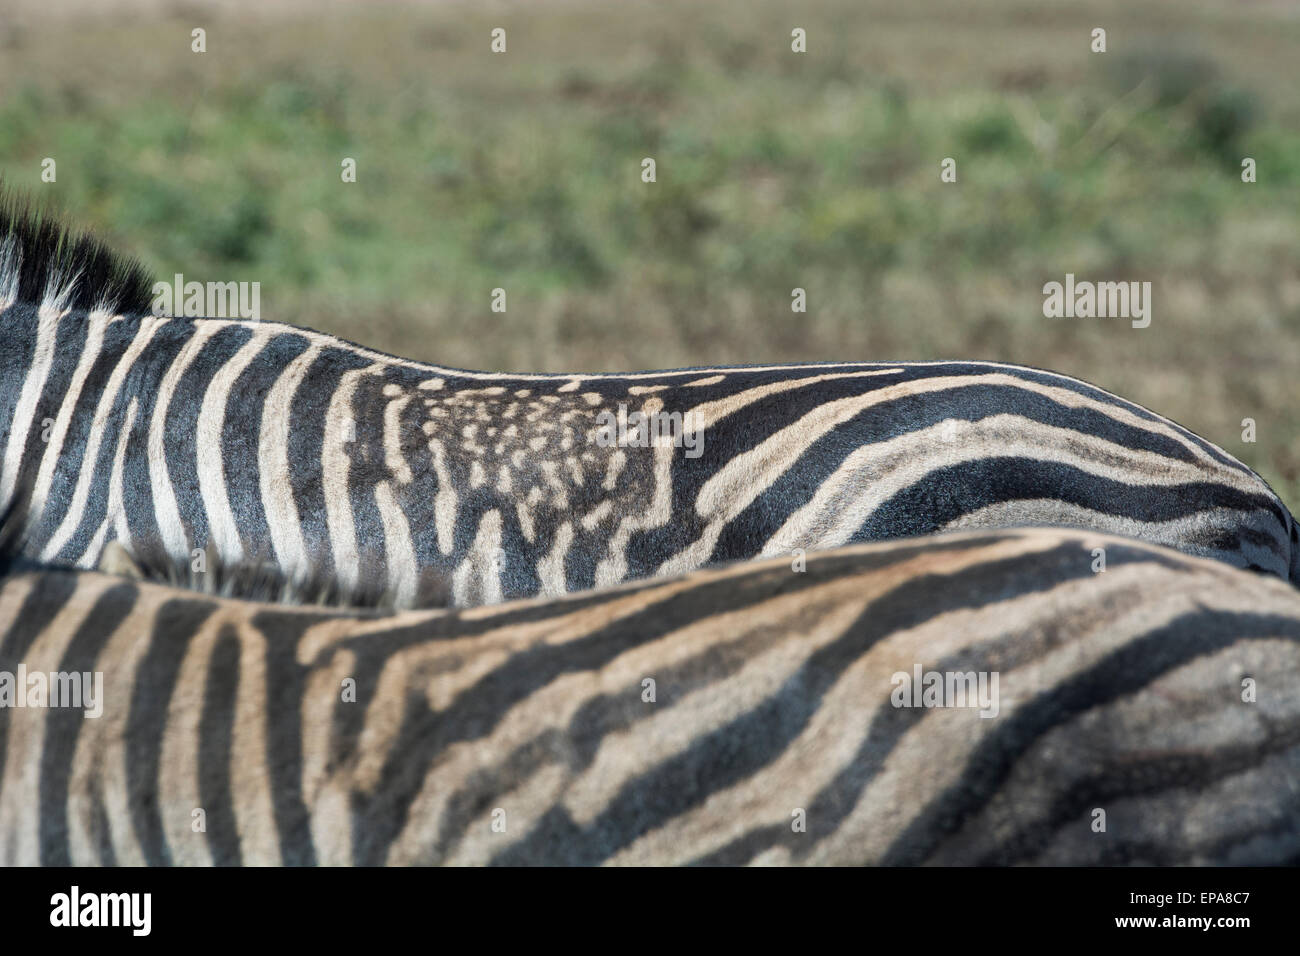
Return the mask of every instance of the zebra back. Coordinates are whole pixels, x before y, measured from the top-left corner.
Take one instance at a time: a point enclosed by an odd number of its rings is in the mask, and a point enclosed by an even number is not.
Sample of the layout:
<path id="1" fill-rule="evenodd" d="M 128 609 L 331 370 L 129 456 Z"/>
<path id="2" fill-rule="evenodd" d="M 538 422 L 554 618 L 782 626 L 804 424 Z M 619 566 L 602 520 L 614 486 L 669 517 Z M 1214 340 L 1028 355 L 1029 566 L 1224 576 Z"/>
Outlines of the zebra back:
<path id="1" fill-rule="evenodd" d="M 1021 530 L 848 547 L 796 560 L 749 563 L 595 593 L 452 612 L 344 612 L 244 603 L 86 572 L 21 570 L 0 581 L 0 673 L 103 673 L 99 718 L 73 708 L 0 706 L 0 862 L 57 864 L 918 863 L 1186 864 L 1295 862 L 1300 851 L 1300 595 L 1285 583 L 1126 539 L 1057 530 Z"/>

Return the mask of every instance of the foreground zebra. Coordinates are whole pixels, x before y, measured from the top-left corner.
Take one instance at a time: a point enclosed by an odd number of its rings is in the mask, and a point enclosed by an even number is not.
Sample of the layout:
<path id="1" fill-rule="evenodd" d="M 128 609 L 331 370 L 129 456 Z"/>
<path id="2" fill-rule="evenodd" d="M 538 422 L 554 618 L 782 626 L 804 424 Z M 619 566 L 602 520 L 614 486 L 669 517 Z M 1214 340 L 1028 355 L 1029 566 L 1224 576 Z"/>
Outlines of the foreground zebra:
<path id="1" fill-rule="evenodd" d="M 83 571 L 16 571 L 0 582 L 0 672 L 103 672 L 100 718 L 72 709 L 0 708 L 0 864 L 817 863 L 1270 863 L 1300 860 L 1300 595 L 1286 583 L 1126 539 L 1052 530 L 1022 530 L 860 546 L 810 556 L 802 574 L 778 559 L 589 594 L 454 612 L 326 612 L 229 601 Z M 984 675 L 995 694 L 976 709 L 892 706 L 915 671 Z"/>
<path id="2" fill-rule="evenodd" d="M 1295 580 L 1300 576 L 1300 542 L 1292 515 L 1259 476 L 1225 452 L 1170 421 L 1093 386 L 1050 372 L 986 362 L 883 363 L 721 368 L 600 375 L 517 375 L 458 371 L 390 357 L 313 331 L 270 322 L 151 317 L 147 277 L 90 240 L 72 241 L 10 208 L 0 215 L 0 510 L 31 490 L 29 556 L 45 561 L 96 568 L 107 543 L 118 539 L 153 578 L 187 566 L 201 548 L 227 565 L 266 561 L 288 579 L 332 580 L 345 603 L 389 602 L 397 606 L 472 605 L 537 594 L 552 595 L 729 561 L 947 530 L 1036 525 L 1072 526 L 1132 536 Z"/>

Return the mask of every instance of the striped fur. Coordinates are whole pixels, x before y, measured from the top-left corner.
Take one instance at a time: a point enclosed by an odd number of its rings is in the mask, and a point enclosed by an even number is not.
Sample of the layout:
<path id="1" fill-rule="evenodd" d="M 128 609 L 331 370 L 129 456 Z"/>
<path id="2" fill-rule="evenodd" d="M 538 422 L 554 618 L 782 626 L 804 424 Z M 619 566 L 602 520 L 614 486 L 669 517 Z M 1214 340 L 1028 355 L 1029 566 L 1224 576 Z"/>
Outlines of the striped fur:
<path id="1" fill-rule="evenodd" d="M 1283 582 L 1125 539 L 1045 529 L 944 536 L 812 554 L 799 574 L 785 561 L 750 563 L 586 595 L 451 612 L 318 612 L 216 599 L 91 573 L 20 571 L 0 581 L 0 671 L 103 671 L 105 712 L 96 720 L 68 710 L 0 709 L 0 864 L 940 863 L 1270 863 L 1300 860 L 1300 594 Z M 892 707 L 893 675 L 916 668 L 999 673 L 999 714 L 986 720 L 971 710 Z M 340 701 L 345 680 L 355 680 L 356 703 Z M 1106 571 L 1095 574 L 1095 547 L 1105 548 Z M 206 831 L 194 832 L 194 809 L 205 810 Z M 1255 681 L 1255 702 L 1242 701 L 1246 678 Z M 646 678 L 655 680 L 655 703 L 644 700 Z"/>
<path id="2" fill-rule="evenodd" d="M 987 362 L 877 363 L 694 369 L 623 374 L 527 375 L 466 372 L 390 357 L 313 331 L 270 322 L 155 317 L 80 308 L 94 289 L 25 303 L 21 292 L 36 285 L 0 276 L 0 509 L 30 487 L 29 553 L 34 559 L 93 569 L 108 541 L 119 540 L 144 566 L 187 565 L 196 549 L 212 550 L 228 566 L 268 561 L 289 579 L 333 580 L 339 593 L 360 604 L 383 592 L 398 606 L 476 605 L 529 595 L 554 595 L 737 560 L 950 530 L 1039 525 L 1076 527 L 1131 536 L 1295 580 L 1300 576 L 1300 541 L 1292 515 L 1261 478 L 1230 455 L 1168 420 L 1086 383 L 1055 373 Z M 605 429 L 623 411 L 668 416 L 687 446 L 630 444 Z M 26 233 L 14 225 L 6 242 L 11 253 Z"/>

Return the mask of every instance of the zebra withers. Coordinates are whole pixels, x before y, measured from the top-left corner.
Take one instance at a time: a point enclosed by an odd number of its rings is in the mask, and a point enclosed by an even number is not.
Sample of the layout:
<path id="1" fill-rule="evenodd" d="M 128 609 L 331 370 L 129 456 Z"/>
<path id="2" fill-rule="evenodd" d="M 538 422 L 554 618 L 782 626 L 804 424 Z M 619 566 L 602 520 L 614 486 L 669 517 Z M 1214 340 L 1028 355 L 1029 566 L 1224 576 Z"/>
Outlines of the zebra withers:
<path id="1" fill-rule="evenodd" d="M 212 551 L 226 566 L 265 561 L 289 579 L 333 580 L 347 601 L 369 604 L 382 592 L 397 606 L 485 604 L 520 596 L 553 595 L 730 561 L 950 530 L 1042 525 L 1077 527 L 1131 536 L 1295 580 L 1300 574 L 1300 543 L 1291 513 L 1259 476 L 1224 451 L 1156 414 L 1083 382 L 1051 372 L 989 362 L 874 363 L 710 368 L 619 374 L 532 375 L 460 371 L 391 357 L 312 330 L 268 322 L 152 316 L 145 276 L 93 242 L 71 239 L 11 207 L 0 215 L 0 363 L 0 508 L 30 488 L 28 554 L 41 561 L 95 568 L 107 543 L 117 539 L 147 570 L 189 565 L 198 551 Z"/>
<path id="2" fill-rule="evenodd" d="M 83 675 L 103 677 L 92 698 L 64 706 L 0 706 L 0 864 L 786 864 L 1110 864 L 1295 863 L 1300 856 L 1300 594 L 1284 582 L 1128 539 L 1057 530 L 1018 530 L 861 545 L 808 556 L 803 572 L 775 559 L 578 595 L 453 612 L 321 611 L 225 600 L 91 572 L 18 569 L 0 579 L 0 675 L 50 675 L 47 686 Z"/>

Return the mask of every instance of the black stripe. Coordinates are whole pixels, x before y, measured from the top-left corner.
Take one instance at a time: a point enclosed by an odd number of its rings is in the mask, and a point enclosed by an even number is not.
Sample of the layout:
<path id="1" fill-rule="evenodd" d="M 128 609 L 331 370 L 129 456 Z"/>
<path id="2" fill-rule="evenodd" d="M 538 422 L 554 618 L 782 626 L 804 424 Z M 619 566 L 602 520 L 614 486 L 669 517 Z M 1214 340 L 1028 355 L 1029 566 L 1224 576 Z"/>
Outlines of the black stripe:
<path id="1" fill-rule="evenodd" d="M 161 391 L 161 381 L 194 331 L 193 323 L 184 319 L 167 323 L 158 330 L 144 352 L 125 388 L 138 400 L 136 426 L 127 440 L 122 473 L 122 494 L 124 510 L 134 553 L 138 556 L 162 551 L 162 542 L 154 506 L 154 492 L 149 471 L 148 430 L 156 411 L 156 403 Z"/>
<path id="2" fill-rule="evenodd" d="M 756 826 L 735 839 L 692 862 L 697 865 L 741 865 L 770 848 L 782 846 L 796 857 L 806 857 L 824 840 L 834 840 L 840 825 L 856 806 L 901 740 L 925 719 L 925 709 L 892 707 L 886 687 L 877 701 L 863 701 L 863 716 L 869 725 L 856 752 L 805 806 L 807 830 L 796 834 L 787 823 Z M 926 669 L 941 672 L 1008 672 L 1059 646 L 1095 618 L 1096 608 L 1090 604 L 1054 609 L 1041 650 L 1027 645 L 1022 636 L 1028 628 L 1021 619 L 1012 631 L 979 644 L 966 644 L 940 661 L 918 660 Z M 952 586 L 964 590 L 964 600 L 977 601 L 983 593 L 989 601 L 1030 594 L 1015 582 L 1051 581 L 1033 590 L 1044 591 L 1067 580 L 1081 580 L 1085 566 L 1090 569 L 1090 552 L 1062 545 L 1050 552 L 1018 555 L 994 566 L 992 579 L 984 579 L 978 568 L 954 580 Z M 1108 553 L 1111 572 L 1129 561 L 1152 561 L 1171 569 L 1185 568 L 1162 555 L 1123 545 Z M 1107 601 L 1122 602 L 1133 597 L 1131 588 L 1108 591 Z M 910 624 L 900 620 L 900 628 Z"/>
<path id="3" fill-rule="evenodd" d="M 67 816 L 70 780 L 80 732 L 87 718 L 85 714 L 85 699 L 82 708 L 53 707 L 53 687 L 46 716 L 39 777 L 40 862 L 42 866 L 69 866 L 71 862 Z M 67 646 L 58 666 L 58 671 L 67 674 L 94 675 L 101 652 L 135 605 L 139 593 L 134 585 L 125 583 L 110 588 L 99 597 Z M 107 712 L 109 699 L 119 689 L 105 685 L 103 691 L 105 699 L 99 702 Z"/>
<path id="4" fill-rule="evenodd" d="M 49 446 L 46 435 L 53 430 L 53 424 L 65 399 L 77 364 L 85 347 L 88 329 L 83 317 L 70 313 L 61 317 L 56 326 L 51 363 L 40 394 L 34 407 L 21 458 L 15 470 L 17 479 L 15 487 L 23 487 L 34 480 Z M 47 431 L 46 425 L 47 420 L 51 423 Z M 20 392 L 21 384 L 16 383 Z"/>
<path id="5" fill-rule="evenodd" d="M 579 774 L 592 763 L 600 746 L 609 735 L 629 730 L 640 721 L 661 715 L 696 691 L 730 677 L 771 646 L 784 641 L 799 640 L 799 625 L 766 626 L 760 621 L 731 640 L 705 642 L 700 652 L 670 666 L 652 667 L 616 692 L 590 697 L 576 709 L 564 731 L 546 730 L 541 736 L 528 739 L 499 762 L 473 772 L 447 802 L 437 850 L 443 855 L 451 853 L 494 796 L 511 790 L 514 784 L 547 763 L 562 762 L 569 777 Z M 643 701 L 643 676 L 655 679 L 656 701 Z M 818 616 L 814 612 L 807 615 L 810 627 Z M 750 600 L 762 600 L 761 596 L 751 593 Z"/>
<path id="6" fill-rule="evenodd" d="M 1172 426 L 1195 443 L 1214 460 L 1221 464 L 1258 479 L 1257 475 L 1248 467 L 1196 433 L 1137 404 L 1089 383 L 1062 379 L 1059 374 L 1031 367 L 1013 367 L 999 370 L 1026 380 L 1038 382 L 1069 390 L 1085 396 L 1098 403 L 1125 410 L 1135 416 L 1148 421 Z"/>
<path id="7" fill-rule="evenodd" d="M 104 793 L 104 780 L 96 775 L 90 782 L 86 797 L 89 802 L 89 815 L 91 819 L 91 829 L 95 839 L 95 849 L 98 854 L 98 866 L 113 867 L 118 865 L 112 841 L 112 823 Z"/>
<path id="8" fill-rule="evenodd" d="M 71 599 L 77 587 L 77 577 L 71 573 L 46 572 L 10 578 L 3 583 L 5 588 L 18 586 L 18 582 L 29 581 L 32 587 L 0 642 L 0 670 L 14 673 L 19 662 L 23 661 L 31 647 Z M 4 784 L 10 716 L 9 708 L 0 707 L 0 788 Z"/>
<path id="9" fill-rule="evenodd" d="M 270 534 L 260 490 L 258 450 L 265 402 L 268 393 L 290 362 L 309 347 L 308 338 L 295 334 L 283 334 L 275 337 L 255 356 L 233 384 L 229 397 L 221 440 L 228 498 L 245 556 L 254 561 L 274 559 Z"/>
<path id="10" fill-rule="evenodd" d="M 297 508 L 301 533 L 311 560 L 313 574 L 333 575 L 335 566 L 326 512 L 325 494 L 322 483 L 322 448 L 330 404 L 343 374 L 370 363 L 347 351 L 333 348 L 323 350 L 308 369 L 290 402 L 290 421 L 288 454 L 290 486 Z M 367 556 L 367 565 L 373 566 L 374 554 Z"/>
<path id="11" fill-rule="evenodd" d="M 959 609 L 977 608 L 1007 596 L 987 587 L 989 579 L 1020 582 L 1019 594 L 1047 589 L 1067 580 L 1091 575 L 1091 554 L 1074 542 L 1034 555 L 1035 564 L 1053 569 L 1021 580 L 1015 576 L 1025 556 L 983 562 L 952 574 L 915 576 L 875 601 L 841 637 L 817 650 L 774 694 L 727 725 L 697 739 L 687 750 L 625 784 L 591 825 L 578 828 L 561 808 L 553 808 L 525 838 L 497 855 L 492 862 L 510 865 L 548 859 L 568 865 L 592 865 L 710 797 L 775 761 L 806 726 L 826 693 L 847 667 L 883 637 L 917 625 L 937 615 Z"/>
<path id="12" fill-rule="evenodd" d="M 251 625 L 275 644 L 278 671 L 289 670 L 296 689 L 293 695 L 278 692 L 268 684 L 270 707 L 276 721 L 289 721 L 288 729 L 268 739 L 268 748 L 276 748 L 277 758 L 289 768 L 285 774 L 290 797 L 284 801 L 281 817 L 291 825 L 279 825 L 282 859 L 302 860 L 315 854 L 309 828 L 303 828 L 295 818 L 305 812 L 300 792 L 301 766 L 301 748 L 301 695 L 306 684 L 306 674 L 294 674 L 301 637 L 308 629 L 324 621 L 336 621 L 348 616 L 335 612 L 293 612 L 261 608 L 252 616 Z M 338 766 L 352 749 L 363 728 L 365 704 L 343 703 L 340 685 L 331 718 L 330 753 L 326 755 L 326 766 Z M 368 682 L 358 693 L 357 700 L 371 700 L 381 667 L 371 667 L 351 676 Z M 329 669 L 331 656 L 341 649 L 331 646 L 320 656 L 303 664 L 304 669 Z M 377 618 L 377 612 L 368 611 L 355 614 L 357 621 Z"/>
<path id="13" fill-rule="evenodd" d="M 232 785 L 230 769 L 233 756 L 233 741 L 240 676 L 241 645 L 233 624 L 222 625 L 208 661 L 198 732 L 197 774 L 200 805 L 205 814 L 206 836 L 213 863 L 218 866 L 237 866 L 242 864 L 236 809 L 238 802 Z"/>
<path id="14" fill-rule="evenodd" d="M 36 307 L 25 304 L 16 304 L 0 313 L 0 329 L 5 330 L 0 337 L 0 381 L 4 382 L 0 390 L 0 457 L 10 441 L 22 385 L 31 371 L 35 355 L 38 315 Z"/>
<path id="15" fill-rule="evenodd" d="M 290 622 L 287 616 L 259 615 L 258 621 L 265 641 L 266 738 L 268 777 L 283 865 L 304 866 L 316 865 L 317 859 L 310 827 L 310 815 L 303 798 L 302 705 L 308 668 L 297 661 L 298 642 L 304 627 L 308 626 L 315 615 L 300 615 L 299 620 Z M 276 623 L 289 623 L 283 630 L 276 628 Z"/>
<path id="16" fill-rule="evenodd" d="M 58 562 L 73 562 L 87 551 L 107 512 L 112 468 L 121 429 L 125 424 L 130 399 L 129 374 L 114 401 L 104 424 L 97 456 L 93 462 L 85 461 L 84 452 L 94 427 L 94 418 L 110 377 L 123 359 L 123 354 L 142 330 L 139 319 L 115 322 L 106 335 L 103 352 L 87 381 L 82 401 L 69 429 L 68 440 L 76 449 L 76 467 L 68 470 L 66 492 L 60 492 L 56 512 L 33 537 L 43 546 L 72 508 L 71 498 L 82 470 L 90 467 L 92 476 L 85 503 L 76 519 L 75 530 L 55 557 Z"/>
<path id="17" fill-rule="evenodd" d="M 379 583 L 387 584 L 387 565 L 384 528 L 375 496 L 376 477 L 384 467 L 382 435 L 363 425 L 382 413 L 384 399 L 380 390 L 382 386 L 375 376 L 360 376 L 352 397 L 351 414 L 356 425 L 355 441 L 345 445 L 350 464 L 348 488 L 358 552 L 359 584 L 362 588 Z M 433 536 L 432 493 L 425 490 L 436 483 L 431 470 L 418 478 L 406 495 L 417 502 L 427 497 L 427 518 L 409 526 L 415 540 L 418 559 L 423 565 L 425 552 L 420 547 L 422 536 Z"/>
<path id="18" fill-rule="evenodd" d="M 1003 787 L 1018 760 L 1044 735 L 1083 712 L 1140 691 L 1160 677 L 1196 659 L 1214 653 L 1250 637 L 1283 637 L 1300 641 L 1300 622 L 1282 616 L 1245 614 L 1202 608 L 1121 646 L 1096 663 L 1023 705 L 978 744 L 956 783 L 930 802 L 895 839 L 880 861 L 888 865 L 915 865 L 924 862 L 966 821 L 975 816 Z"/>
<path id="19" fill-rule="evenodd" d="M 389 587 L 385 535 L 372 489 L 381 476 L 389 479 L 392 497 L 404 517 L 419 578 L 416 606 L 433 606 L 450 604 L 450 575 L 457 558 L 442 555 L 438 547 L 435 502 L 440 485 L 422 426 L 428 418 L 424 400 L 444 395 L 445 391 L 420 391 L 416 386 L 428 376 L 403 368 L 389 368 L 383 376 L 364 376 L 352 395 L 354 421 L 375 423 L 367 435 L 358 423 L 357 442 L 353 443 L 349 489 L 353 504 L 361 567 L 368 570 L 372 581 L 362 581 L 363 589 L 378 584 Z M 402 456 L 413 476 L 410 484 L 398 484 L 386 463 L 383 423 L 388 402 L 396 400 L 383 394 L 384 386 L 395 384 L 413 395 L 399 417 L 399 441 Z M 463 509 L 468 488 L 467 475 L 457 475 L 453 480 L 460 494 L 457 509 Z M 454 446 L 450 437 L 447 444 L 454 459 Z"/>
<path id="20" fill-rule="evenodd" d="M 426 768 L 448 745 L 487 736 L 513 706 L 565 673 L 596 670 L 627 650 L 730 607 L 743 607 L 783 592 L 797 592 L 821 582 L 845 568 L 845 562 L 826 557 L 799 574 L 778 568 L 740 577 L 708 581 L 563 645 L 539 646 L 511 654 L 501 665 L 458 695 L 443 711 L 432 713 L 423 693 L 413 689 L 408 695 L 400 729 L 391 745 L 373 795 L 353 795 L 355 843 L 364 866 L 381 863 L 404 823 L 412 800 L 418 794 Z M 387 636 L 371 635 L 347 645 L 357 655 L 359 689 L 368 671 L 377 671 L 392 652 Z M 897 561 L 897 554 L 878 553 L 854 556 L 847 564 L 859 573 Z M 445 817 L 440 833 L 440 846 L 458 839 L 466 821 Z M 973 542 L 947 542 L 924 549 L 958 550 L 980 546 Z M 565 601 L 553 613 L 569 613 L 577 608 Z M 428 623 L 435 628 L 457 618 L 451 617 Z M 508 627 L 506 620 L 491 619 L 492 627 Z M 455 634 L 464 637 L 464 627 L 456 626 Z M 359 706 L 369 699 L 359 695 Z M 608 600 L 607 594 L 593 600 Z"/>
<path id="21" fill-rule="evenodd" d="M 204 344 L 179 381 L 168 409 L 165 425 L 166 440 L 164 451 L 167 472 L 171 481 L 179 516 L 187 530 L 190 550 L 206 547 L 209 535 L 208 518 L 199 487 L 197 452 L 197 426 L 202 407 L 213 378 L 252 336 L 252 330 L 243 326 L 229 326 L 218 331 Z"/>
<path id="22" fill-rule="evenodd" d="M 1094 409 L 1068 407 L 1040 394 L 1005 385 L 967 385 L 932 393 L 907 395 L 865 410 L 818 438 L 806 447 L 795 464 L 773 482 L 721 532 L 710 561 L 753 557 L 799 507 L 805 506 L 848 456 L 863 448 L 938 425 L 945 420 L 977 422 L 994 415 L 1012 414 L 1049 426 L 1072 430 L 1123 448 L 1152 452 L 1166 458 L 1194 464 L 1196 457 L 1180 442 L 1119 422 Z M 944 490 L 968 512 L 989 503 L 984 475 L 964 463 L 950 469 Z M 1021 497 L 1056 497 L 1055 474 L 1037 471 L 1023 480 Z M 750 430 L 769 435 L 774 429 L 762 417 L 754 420 L 763 424 Z M 1084 500 L 1092 507 L 1105 511 L 1110 499 Z M 1029 470 L 1037 462 L 1010 460 Z M 915 532 L 892 531 L 890 538 Z M 974 439 L 954 444 L 970 446 Z"/>
<path id="23" fill-rule="evenodd" d="M 147 865 L 171 865 L 172 858 L 162 826 L 159 785 L 160 762 L 169 704 L 175 692 L 181 664 L 197 631 L 217 607 L 212 601 L 176 599 L 169 601 L 159 609 L 147 650 L 139 662 L 131 688 L 132 697 L 126 731 L 126 775 L 132 827 Z"/>
<path id="24" fill-rule="evenodd" d="M 1169 486 L 1143 486 L 1094 475 L 1064 464 L 1030 459 L 992 456 L 933 471 L 885 501 L 860 527 L 853 540 L 872 540 L 933 533 L 968 513 L 991 504 L 1047 497 L 1105 513 L 1150 522 L 1164 522 L 1195 515 L 1218 508 L 1233 510 L 1285 528 L 1285 521 L 1276 504 L 1262 495 L 1246 493 L 1214 482 L 1192 482 Z M 1219 533 L 1195 543 L 1209 549 L 1231 544 L 1232 550 L 1240 550 L 1240 543 Z M 1189 542 L 1181 542 L 1183 551 Z"/>

